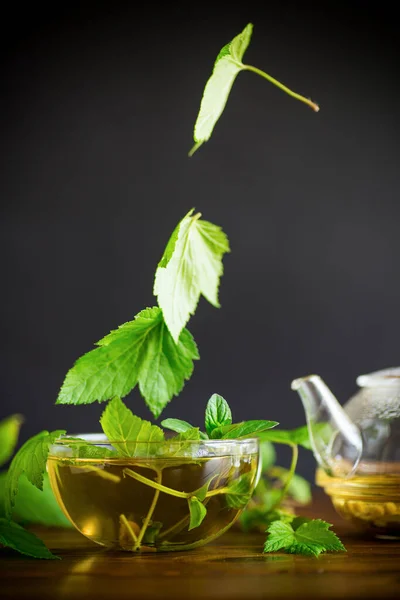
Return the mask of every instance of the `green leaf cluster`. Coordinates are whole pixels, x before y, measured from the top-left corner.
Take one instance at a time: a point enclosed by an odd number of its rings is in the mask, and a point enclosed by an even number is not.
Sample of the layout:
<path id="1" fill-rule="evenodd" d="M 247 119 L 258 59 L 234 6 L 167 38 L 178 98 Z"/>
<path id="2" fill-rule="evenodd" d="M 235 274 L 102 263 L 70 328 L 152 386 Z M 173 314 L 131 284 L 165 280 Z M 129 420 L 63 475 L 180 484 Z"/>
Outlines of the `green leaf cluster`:
<path id="1" fill-rule="evenodd" d="M 239 439 L 254 436 L 258 436 L 262 433 L 278 425 L 276 421 L 262 420 L 252 420 L 236 423 L 232 423 L 232 417 L 231 410 L 226 400 L 218 394 L 213 394 L 207 404 L 205 414 L 205 432 L 200 433 L 202 439 Z M 166 428 L 176 432 L 182 433 L 193 428 L 188 422 L 173 418 L 162 420 L 161 425 Z"/>
<path id="2" fill-rule="evenodd" d="M 31 557 L 49 559 L 57 558 L 46 547 L 43 542 L 31 532 L 25 530 L 21 525 L 38 524 L 49 526 L 71 526 L 61 511 L 53 495 L 45 469 L 48 450 L 46 443 L 46 435 L 50 444 L 53 435 L 43 432 L 24 444 L 12 461 L 8 470 L 0 473 L 0 544 L 6 547 Z M 21 415 L 13 415 L 0 421 L 0 466 L 4 465 L 13 455 L 18 441 L 19 432 L 23 419 Z"/>
<path id="3" fill-rule="evenodd" d="M 220 227 L 202 219 L 192 209 L 177 225 L 169 240 L 156 270 L 153 290 L 158 302 L 158 306 L 142 310 L 130 321 L 125 323 L 98 341 L 95 348 L 79 358 L 67 374 L 58 395 L 56 404 L 86 404 L 106 401 L 116 397 L 123 398 L 137 386 L 149 409 L 157 419 L 170 400 L 181 392 L 185 383 L 193 375 L 194 361 L 199 359 L 198 349 L 192 336 L 185 326 L 195 311 L 201 295 L 214 306 L 219 308 L 218 291 L 220 279 L 223 273 L 222 261 L 224 254 L 230 251 L 227 237 Z"/>

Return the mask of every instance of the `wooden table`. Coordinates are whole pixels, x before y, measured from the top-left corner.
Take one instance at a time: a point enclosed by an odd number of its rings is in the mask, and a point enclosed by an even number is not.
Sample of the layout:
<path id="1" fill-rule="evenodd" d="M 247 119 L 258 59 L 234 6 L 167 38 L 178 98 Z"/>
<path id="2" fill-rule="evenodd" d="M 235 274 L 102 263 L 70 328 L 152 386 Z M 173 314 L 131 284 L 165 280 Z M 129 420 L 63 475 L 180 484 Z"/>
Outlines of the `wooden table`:
<path id="1" fill-rule="evenodd" d="M 304 515 L 324 518 L 331 522 L 347 548 L 348 553 L 331 553 L 312 558 L 284 554 L 262 555 L 263 534 L 244 534 L 237 530 L 231 530 L 214 543 L 196 550 L 162 554 L 134 555 L 105 551 L 73 530 L 36 530 L 55 553 L 62 557 L 62 561 L 43 561 L 24 558 L 5 550 L 0 550 L 0 598 L 56 600 L 67 598 L 85 600 L 89 598 L 113 600 L 126 599 L 229 599 L 294 598 L 298 599 L 327 598 L 400 598 L 400 541 L 390 542 L 367 540 L 335 515 L 326 497 L 320 494 L 315 497 L 312 507 L 300 511 Z"/>

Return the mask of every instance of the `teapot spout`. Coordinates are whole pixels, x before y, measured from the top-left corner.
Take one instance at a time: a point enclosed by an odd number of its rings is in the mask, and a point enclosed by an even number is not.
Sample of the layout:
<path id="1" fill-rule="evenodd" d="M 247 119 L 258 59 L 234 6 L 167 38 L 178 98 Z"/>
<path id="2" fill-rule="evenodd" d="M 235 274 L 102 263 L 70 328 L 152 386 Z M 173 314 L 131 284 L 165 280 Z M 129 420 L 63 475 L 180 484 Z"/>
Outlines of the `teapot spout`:
<path id="1" fill-rule="evenodd" d="M 292 380 L 291 389 L 299 393 L 305 411 L 311 446 L 316 460 L 326 473 L 333 476 L 350 477 L 356 470 L 363 451 L 363 443 L 361 434 L 359 429 L 351 420 L 322 379 L 316 374 Z"/>

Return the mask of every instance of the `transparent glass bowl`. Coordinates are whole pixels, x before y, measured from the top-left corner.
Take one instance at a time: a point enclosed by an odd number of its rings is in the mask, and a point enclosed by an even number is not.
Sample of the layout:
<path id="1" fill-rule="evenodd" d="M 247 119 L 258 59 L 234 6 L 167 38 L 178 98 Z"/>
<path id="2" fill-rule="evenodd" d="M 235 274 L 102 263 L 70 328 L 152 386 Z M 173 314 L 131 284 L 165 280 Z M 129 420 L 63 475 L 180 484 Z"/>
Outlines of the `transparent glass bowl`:
<path id="1" fill-rule="evenodd" d="M 243 510 L 251 496 L 259 475 L 259 439 L 148 442 L 128 443 L 108 441 L 104 435 L 86 434 L 77 436 L 87 442 L 83 446 L 82 442 L 59 439 L 50 449 L 47 467 L 53 491 L 60 506 L 70 521 L 80 532 L 93 541 L 107 547 L 125 551 L 144 552 L 185 550 L 206 544 L 227 531 Z"/>

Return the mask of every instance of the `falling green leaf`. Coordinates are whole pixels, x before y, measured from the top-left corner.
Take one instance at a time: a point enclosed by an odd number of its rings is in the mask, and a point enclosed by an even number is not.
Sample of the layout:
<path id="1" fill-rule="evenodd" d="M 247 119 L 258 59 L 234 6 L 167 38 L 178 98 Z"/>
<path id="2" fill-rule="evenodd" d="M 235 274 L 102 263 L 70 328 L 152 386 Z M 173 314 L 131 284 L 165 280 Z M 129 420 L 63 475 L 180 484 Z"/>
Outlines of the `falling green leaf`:
<path id="1" fill-rule="evenodd" d="M 223 273 L 222 259 L 224 254 L 230 251 L 228 239 L 220 227 L 200 219 L 200 213 L 193 215 L 193 209 L 180 222 L 176 241 L 173 245 L 173 251 L 168 253 L 168 261 L 162 259 L 156 271 L 154 286 L 154 293 L 157 297 L 166 324 L 173 339 L 177 342 L 190 317 L 195 311 L 201 295 L 205 297 L 213 306 L 219 307 L 218 292 L 220 278 Z"/>
<path id="2" fill-rule="evenodd" d="M 215 61 L 212 74 L 206 84 L 200 106 L 199 112 L 194 129 L 194 140 L 196 143 L 188 155 L 192 155 L 197 150 L 199 146 L 210 138 L 216 123 L 222 114 L 225 107 L 234 82 L 239 72 L 243 69 L 242 60 L 244 54 L 250 42 L 253 30 L 253 26 L 250 22 L 240 34 L 236 36 L 233 40 L 222 48 Z"/>
<path id="3" fill-rule="evenodd" d="M 250 65 L 243 64 L 242 59 L 251 39 L 253 26 L 250 22 L 240 34 L 222 48 L 215 61 L 213 71 L 205 86 L 196 123 L 194 129 L 194 138 L 195 144 L 189 152 L 190 157 L 199 147 L 210 138 L 216 123 L 222 114 L 225 107 L 234 82 L 239 72 L 243 70 L 253 71 L 294 98 L 310 106 L 317 113 L 320 107 L 309 99 L 294 92 L 263 71 Z"/>
<path id="4" fill-rule="evenodd" d="M 140 312 L 133 321 L 124 324 L 98 342 L 98 347 L 81 357 L 67 374 L 57 400 L 57 404 L 87 404 L 96 401 L 102 402 L 115 396 L 124 397 L 138 384 L 141 393 L 154 416 L 158 417 L 168 402 L 182 390 L 185 380 L 190 379 L 193 369 L 193 361 L 199 358 L 195 342 L 187 329 L 182 330 L 176 344 L 172 338 L 165 324 L 160 308 L 154 307 Z"/>

